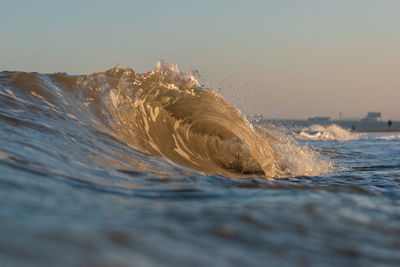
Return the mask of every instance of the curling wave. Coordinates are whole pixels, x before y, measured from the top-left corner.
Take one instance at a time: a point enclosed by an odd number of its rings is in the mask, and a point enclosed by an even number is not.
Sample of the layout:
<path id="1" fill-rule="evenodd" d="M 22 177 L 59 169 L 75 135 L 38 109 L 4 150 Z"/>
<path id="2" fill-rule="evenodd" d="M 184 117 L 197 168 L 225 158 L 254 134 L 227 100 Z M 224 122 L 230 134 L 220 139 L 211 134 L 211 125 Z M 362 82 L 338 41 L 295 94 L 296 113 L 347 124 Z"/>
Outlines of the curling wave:
<path id="1" fill-rule="evenodd" d="M 193 73 L 182 73 L 177 66 L 159 61 L 155 70 L 140 75 L 131 69 L 116 67 L 107 71 L 90 75 L 70 76 L 66 74 L 46 74 L 15 72 L 4 72 L 0 75 L 1 93 L 9 101 L 17 101 L 21 105 L 36 110 L 48 117 L 47 122 L 41 121 L 40 127 L 51 129 L 57 128 L 58 118 L 63 117 L 73 121 L 83 128 L 89 126 L 106 133 L 136 149 L 143 157 L 154 156 L 168 160 L 172 164 L 179 164 L 204 173 L 236 177 L 245 177 L 249 175 L 268 177 L 282 177 L 290 175 L 316 175 L 330 170 L 330 164 L 311 151 L 283 138 L 279 133 L 273 133 L 267 129 L 255 128 L 249 123 L 244 115 L 227 103 L 223 97 L 200 84 Z M 18 114 L 17 107 L 13 115 Z"/>

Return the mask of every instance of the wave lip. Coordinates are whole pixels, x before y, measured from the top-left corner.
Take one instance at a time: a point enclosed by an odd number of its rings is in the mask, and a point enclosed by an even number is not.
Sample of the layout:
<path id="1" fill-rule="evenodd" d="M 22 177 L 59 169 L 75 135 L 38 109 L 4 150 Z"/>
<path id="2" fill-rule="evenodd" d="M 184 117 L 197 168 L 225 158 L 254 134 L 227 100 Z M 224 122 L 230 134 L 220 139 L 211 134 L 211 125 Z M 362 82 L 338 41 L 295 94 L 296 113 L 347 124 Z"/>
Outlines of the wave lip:
<path id="1" fill-rule="evenodd" d="M 236 109 L 229 105 L 223 97 L 199 84 L 194 74 L 181 72 L 176 65 L 159 62 L 155 70 L 144 74 L 129 73 L 119 77 L 119 87 L 110 91 L 108 101 L 110 110 L 113 117 L 111 124 L 115 131 L 128 142 L 143 149 L 151 155 L 159 156 L 197 170 L 212 174 L 240 176 L 250 174 L 264 174 L 271 178 L 279 175 L 278 160 L 268 141 L 256 133 L 245 117 Z"/>

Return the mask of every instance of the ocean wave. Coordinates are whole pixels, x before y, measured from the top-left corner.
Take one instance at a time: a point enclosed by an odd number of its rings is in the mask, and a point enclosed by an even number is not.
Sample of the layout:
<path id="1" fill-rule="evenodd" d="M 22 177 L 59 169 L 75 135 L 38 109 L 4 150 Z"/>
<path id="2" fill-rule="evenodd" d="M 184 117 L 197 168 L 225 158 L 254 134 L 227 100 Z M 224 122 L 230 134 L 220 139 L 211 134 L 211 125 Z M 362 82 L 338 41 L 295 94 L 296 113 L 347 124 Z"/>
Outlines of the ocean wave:
<path id="1" fill-rule="evenodd" d="M 383 136 L 378 136 L 374 138 L 376 139 L 389 141 L 391 140 L 400 139 L 400 135 L 387 135 Z"/>
<path id="2" fill-rule="evenodd" d="M 339 126 L 335 124 L 326 127 L 321 125 L 316 124 L 308 127 L 303 128 L 299 134 L 299 137 L 314 140 L 329 140 L 344 141 L 355 140 L 359 139 L 360 135 L 360 134 L 350 132 L 349 130 L 344 129 Z"/>
<path id="3" fill-rule="evenodd" d="M 55 139 L 68 134 L 67 130 L 59 131 L 61 125 L 75 124 L 74 131 L 83 132 L 90 129 L 120 141 L 135 149 L 137 158 L 161 158 L 173 165 L 181 166 L 205 173 L 234 177 L 260 176 L 270 178 L 303 175 L 317 175 L 331 170 L 331 164 L 307 147 L 302 147 L 282 133 L 265 128 L 254 127 L 239 110 L 233 107 L 220 95 L 212 90 L 201 85 L 194 74 L 181 72 L 177 65 L 160 62 L 154 70 L 143 74 L 138 74 L 133 69 L 116 67 L 107 71 L 88 75 L 71 76 L 63 73 L 51 74 L 16 72 L 4 72 L 0 73 L 1 103 L 8 107 L 1 112 L 2 120 L 13 121 L 18 127 L 34 127 L 49 131 Z M 71 146 L 89 142 L 87 135 L 80 134 L 80 140 L 72 140 Z M 58 142 L 49 139 L 56 147 Z M 141 169 L 139 162 L 135 167 Z M 154 164 L 149 161 L 150 168 Z"/>

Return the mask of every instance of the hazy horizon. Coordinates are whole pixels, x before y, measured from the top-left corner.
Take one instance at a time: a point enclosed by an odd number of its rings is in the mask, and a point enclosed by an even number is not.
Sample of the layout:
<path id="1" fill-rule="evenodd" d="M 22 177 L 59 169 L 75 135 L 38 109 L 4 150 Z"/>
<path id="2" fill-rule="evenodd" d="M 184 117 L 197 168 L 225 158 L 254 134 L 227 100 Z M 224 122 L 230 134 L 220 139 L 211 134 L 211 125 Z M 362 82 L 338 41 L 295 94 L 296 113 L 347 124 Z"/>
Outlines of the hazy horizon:
<path id="1" fill-rule="evenodd" d="M 158 60 L 176 64 L 184 71 L 198 70 L 201 76 L 200 80 L 218 90 L 230 103 L 251 114 L 261 113 L 267 118 L 305 119 L 317 116 L 328 116 L 335 120 L 342 113 L 344 117 L 365 117 L 368 111 L 382 112 L 383 119 L 400 120 L 400 81 L 397 73 L 400 68 L 400 37 L 398 33 L 400 1 L 315 1 L 254 1 L 247 3 L 236 1 L 205 1 L 201 2 L 159 1 L 138 2 L 134 1 L 75 1 L 1 1 L 0 20 L 2 27 L 0 50 L 0 71 L 8 70 L 31 71 L 48 73 L 65 72 L 72 74 L 87 74 L 106 70 L 118 65 L 131 68 L 138 72 L 147 72 L 154 68 Z"/>

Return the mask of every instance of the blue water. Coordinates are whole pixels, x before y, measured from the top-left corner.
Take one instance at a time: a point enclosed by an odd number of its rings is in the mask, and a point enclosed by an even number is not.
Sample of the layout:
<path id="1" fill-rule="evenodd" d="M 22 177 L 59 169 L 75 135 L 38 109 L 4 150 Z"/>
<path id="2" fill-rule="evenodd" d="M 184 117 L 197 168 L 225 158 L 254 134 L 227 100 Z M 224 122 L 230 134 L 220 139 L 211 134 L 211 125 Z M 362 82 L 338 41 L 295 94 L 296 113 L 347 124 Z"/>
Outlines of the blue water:
<path id="1" fill-rule="evenodd" d="M 113 127 L 106 128 L 108 115 L 99 119 L 103 106 L 97 101 L 93 114 L 85 110 L 79 89 L 68 90 L 56 83 L 43 84 L 50 76 L 31 74 L 16 82 L 16 73 L 2 72 L 0 83 L 0 266 L 294 266 L 400 266 L 400 133 L 365 134 L 348 141 L 305 139 L 293 134 L 298 147 L 306 147 L 318 154 L 321 161 L 333 165 L 330 169 L 317 175 L 290 175 L 275 177 L 264 177 L 258 169 L 252 174 L 247 167 L 242 170 L 244 177 L 238 179 L 237 168 L 230 169 L 222 176 L 219 169 L 191 168 L 189 163 L 167 156 L 154 155 L 131 142 Z M 290 136 L 292 129 L 282 129 Z M 90 124 L 91 119 L 102 122 Z"/>

